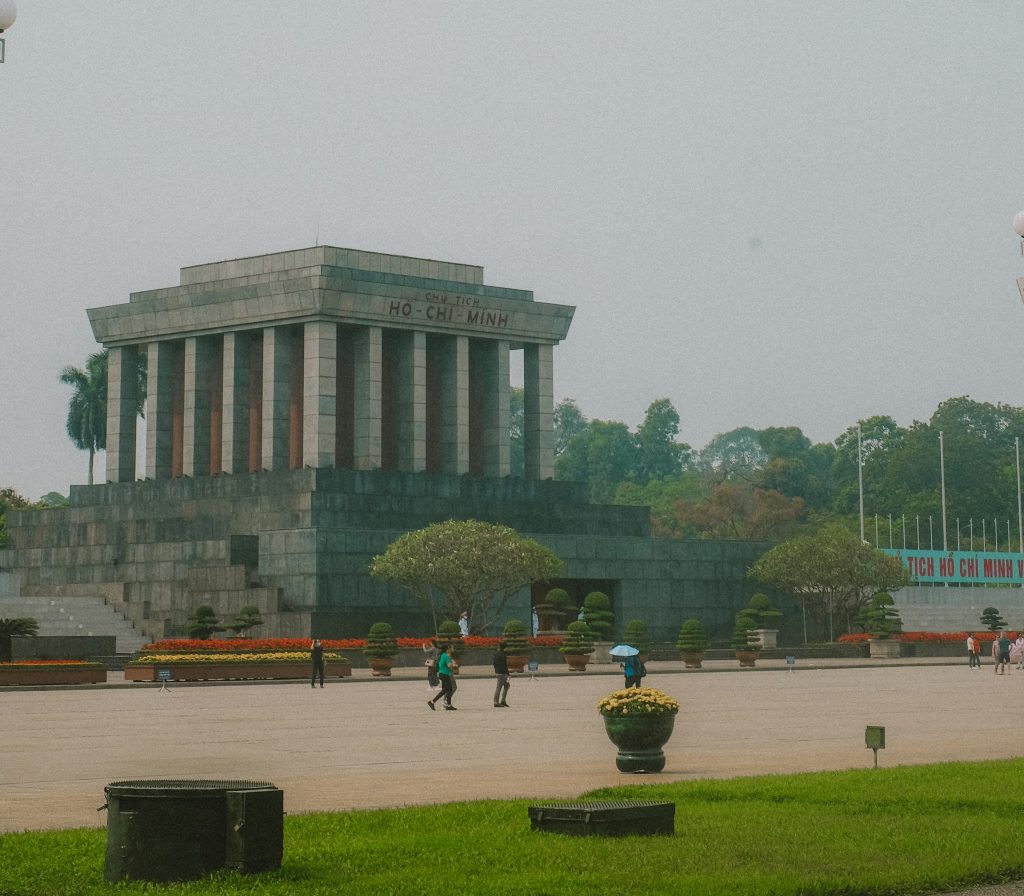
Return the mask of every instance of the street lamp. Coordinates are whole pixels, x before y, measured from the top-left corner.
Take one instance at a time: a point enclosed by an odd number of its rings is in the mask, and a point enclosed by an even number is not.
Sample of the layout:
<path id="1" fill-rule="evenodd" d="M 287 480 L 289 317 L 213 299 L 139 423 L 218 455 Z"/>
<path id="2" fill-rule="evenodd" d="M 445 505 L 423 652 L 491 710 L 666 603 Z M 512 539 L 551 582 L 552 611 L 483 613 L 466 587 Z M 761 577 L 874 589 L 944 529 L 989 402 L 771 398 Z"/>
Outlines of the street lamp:
<path id="1" fill-rule="evenodd" d="M 17 14 L 16 6 L 14 0 L 0 0 L 0 34 L 2 34 L 13 25 Z M 4 63 L 5 49 L 5 42 L 4 38 L 0 37 L 0 63 Z"/>

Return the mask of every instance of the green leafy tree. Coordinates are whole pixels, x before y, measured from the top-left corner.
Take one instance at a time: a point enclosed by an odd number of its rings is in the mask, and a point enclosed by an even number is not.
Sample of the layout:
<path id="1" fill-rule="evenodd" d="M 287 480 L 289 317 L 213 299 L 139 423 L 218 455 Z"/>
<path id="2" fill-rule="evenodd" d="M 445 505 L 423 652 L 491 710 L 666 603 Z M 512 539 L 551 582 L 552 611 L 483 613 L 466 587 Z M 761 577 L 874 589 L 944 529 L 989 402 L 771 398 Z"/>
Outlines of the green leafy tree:
<path id="1" fill-rule="evenodd" d="M 878 591 L 891 591 L 909 583 L 909 576 L 899 559 L 891 557 L 863 542 L 844 526 L 832 523 L 810 535 L 793 538 L 775 546 L 751 566 L 749 574 L 764 584 L 800 598 L 820 620 L 827 616 L 829 640 L 835 640 L 834 618 L 837 613 L 846 632 L 871 595 Z"/>
<path id="2" fill-rule="evenodd" d="M 10 510 L 15 510 L 27 508 L 33 506 L 26 499 L 12 488 L 7 487 L 0 490 L 0 547 L 4 547 L 7 542 L 6 513 Z"/>
<path id="3" fill-rule="evenodd" d="M 669 399 L 663 398 L 655 401 L 648 407 L 643 421 L 637 430 L 635 438 L 636 448 L 636 478 L 638 482 L 645 483 L 653 479 L 663 479 L 680 474 L 691 453 L 690 446 L 676 441 L 679 431 L 680 416 Z"/>
<path id="4" fill-rule="evenodd" d="M 564 453 L 575 436 L 586 429 L 589 422 L 573 399 L 564 399 L 555 406 L 553 414 L 554 446 L 554 454 L 556 459 Z"/>
<path id="5" fill-rule="evenodd" d="M 76 448 L 88 451 L 88 484 L 92 485 L 94 481 L 93 469 L 95 452 L 106 448 L 106 426 L 108 371 L 108 349 L 88 355 L 84 369 L 68 366 L 61 371 L 58 381 L 72 387 L 74 391 L 69 401 L 66 425 L 67 434 Z M 144 356 L 139 352 L 136 367 L 136 411 L 142 417 L 145 398 L 146 369 Z"/>
<path id="6" fill-rule="evenodd" d="M 699 452 L 696 462 L 698 468 L 718 482 L 729 481 L 737 479 L 751 483 L 755 481 L 757 475 L 767 462 L 768 457 L 761 445 L 758 431 L 749 427 L 742 427 L 716 436 Z"/>
<path id="7" fill-rule="evenodd" d="M 19 618 L 0 618 L 0 662 L 10 662 L 12 658 L 12 639 L 16 637 L 35 637 L 38 633 L 38 624 L 35 619 L 27 617 Z"/>
<path id="8" fill-rule="evenodd" d="M 636 442 L 624 423 L 594 420 L 572 438 L 564 451 L 557 459 L 555 465 L 556 478 L 587 483 L 591 500 L 596 503 L 609 503 L 614 495 L 618 484 L 634 475 L 637 456 Z"/>
<path id="9" fill-rule="evenodd" d="M 715 486 L 709 498 L 697 502 L 678 501 L 674 509 L 678 528 L 682 533 L 691 537 L 720 539 L 769 540 L 788 533 L 804 514 L 804 499 L 788 497 L 777 491 L 755 488 L 741 482 L 727 482 Z"/>
<path id="10" fill-rule="evenodd" d="M 520 535 L 509 527 L 472 520 L 458 521 L 451 520 L 408 533 L 392 543 L 384 553 L 373 558 L 369 571 L 375 579 L 405 587 L 431 612 L 436 623 L 439 607 L 449 615 L 458 616 L 467 611 L 471 625 L 477 632 L 487 628 L 491 614 L 497 615 L 514 592 L 534 582 L 549 580 L 561 573 L 564 564 L 554 553 L 534 540 Z"/>

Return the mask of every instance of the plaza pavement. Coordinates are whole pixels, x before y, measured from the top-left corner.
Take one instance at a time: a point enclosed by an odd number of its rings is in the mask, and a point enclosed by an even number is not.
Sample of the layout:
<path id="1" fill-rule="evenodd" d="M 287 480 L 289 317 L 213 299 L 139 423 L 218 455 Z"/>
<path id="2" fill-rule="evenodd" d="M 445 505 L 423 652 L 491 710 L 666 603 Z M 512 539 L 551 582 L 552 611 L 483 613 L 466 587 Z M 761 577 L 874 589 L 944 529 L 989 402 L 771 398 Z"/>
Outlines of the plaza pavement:
<path id="1" fill-rule="evenodd" d="M 268 781 L 283 789 L 287 813 L 397 806 L 482 798 L 566 799 L 602 786 L 872 766 L 872 753 L 864 745 L 865 725 L 884 725 L 887 748 L 879 753 L 879 766 L 1021 756 L 1016 738 L 1005 736 L 1024 697 L 1024 671 L 996 677 L 990 664 L 979 671 L 949 660 L 807 661 L 789 672 L 783 661 L 759 660 L 757 670 L 739 670 L 734 660 L 705 663 L 705 671 L 684 672 L 678 663 L 651 663 L 647 683 L 676 697 L 682 703 L 663 773 L 652 777 L 619 774 L 595 703 L 622 683 L 615 666 L 591 666 L 587 673 L 571 674 L 558 667 L 514 677 L 507 710 L 492 707 L 493 679 L 485 667 L 464 669 L 455 699 L 459 712 L 430 711 L 425 702 L 430 693 L 419 669 L 400 669 L 392 679 L 371 679 L 368 670 L 357 669 L 350 680 L 329 680 L 324 690 L 298 682 L 157 685 L 125 682 L 114 673 L 106 686 L 0 690 L 0 832 L 105 825 L 103 786 L 118 780 L 212 778 Z"/>

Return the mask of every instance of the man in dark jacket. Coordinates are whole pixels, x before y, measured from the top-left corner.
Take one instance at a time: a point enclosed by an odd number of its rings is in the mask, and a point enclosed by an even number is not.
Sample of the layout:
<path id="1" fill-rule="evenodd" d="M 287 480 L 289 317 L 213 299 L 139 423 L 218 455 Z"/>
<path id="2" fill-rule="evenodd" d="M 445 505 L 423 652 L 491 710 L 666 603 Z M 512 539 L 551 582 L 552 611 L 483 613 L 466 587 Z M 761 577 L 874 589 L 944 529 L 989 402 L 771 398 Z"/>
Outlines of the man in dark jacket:
<path id="1" fill-rule="evenodd" d="M 494 694 L 494 708 L 509 706 L 506 700 L 507 694 L 510 687 L 510 682 L 507 659 L 504 642 L 499 642 L 497 649 L 493 657 L 493 666 L 496 678 L 496 686 Z"/>

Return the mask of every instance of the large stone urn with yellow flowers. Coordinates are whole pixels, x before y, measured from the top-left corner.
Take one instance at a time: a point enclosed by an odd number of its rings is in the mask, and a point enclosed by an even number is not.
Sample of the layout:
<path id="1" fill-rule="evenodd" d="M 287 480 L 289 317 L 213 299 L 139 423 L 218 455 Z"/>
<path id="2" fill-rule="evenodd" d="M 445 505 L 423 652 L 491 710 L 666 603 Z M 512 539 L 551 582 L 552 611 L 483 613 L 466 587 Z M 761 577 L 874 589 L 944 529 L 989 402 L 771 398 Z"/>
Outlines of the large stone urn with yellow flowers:
<path id="1" fill-rule="evenodd" d="M 616 766 L 621 772 L 634 773 L 661 772 L 666 763 L 663 747 L 671 737 L 679 704 L 671 697 L 653 688 L 626 688 L 612 693 L 601 700 L 598 705 L 609 739 L 617 746 Z"/>

